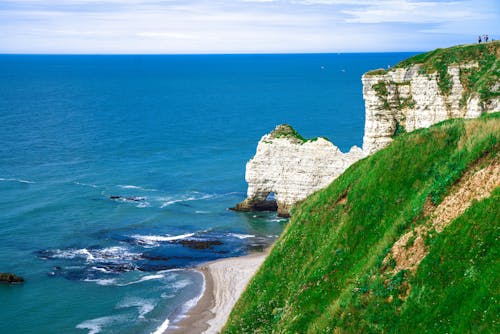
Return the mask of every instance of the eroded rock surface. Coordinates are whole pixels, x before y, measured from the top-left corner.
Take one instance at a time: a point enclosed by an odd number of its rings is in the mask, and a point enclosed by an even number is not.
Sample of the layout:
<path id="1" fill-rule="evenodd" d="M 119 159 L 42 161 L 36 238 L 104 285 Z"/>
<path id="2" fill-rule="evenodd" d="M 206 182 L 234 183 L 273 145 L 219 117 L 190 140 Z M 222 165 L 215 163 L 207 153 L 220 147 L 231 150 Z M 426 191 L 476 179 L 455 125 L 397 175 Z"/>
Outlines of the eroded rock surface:
<path id="1" fill-rule="evenodd" d="M 375 74 L 367 73 L 362 77 L 366 116 L 363 143 L 363 150 L 367 156 L 387 146 L 398 131 L 403 130 L 410 132 L 416 129 L 428 127 L 439 122 L 452 118 L 477 118 L 483 113 L 500 111 L 500 98 L 494 98 L 488 102 L 482 101 L 477 94 L 464 95 L 465 90 L 461 80 L 461 70 L 474 70 L 477 66 L 476 62 L 457 65 L 450 65 L 447 69 L 450 91 L 445 93 L 441 90 L 438 72 L 430 73 L 422 73 L 420 64 L 414 65 L 407 68 L 396 68 L 381 74 Z"/>
<path id="2" fill-rule="evenodd" d="M 236 210 L 245 211 L 255 211 L 272 209 L 273 200 L 267 200 L 269 194 L 273 193 L 277 205 L 278 215 L 287 216 L 291 207 L 297 202 L 304 199 L 312 193 L 327 186 L 347 168 L 353 163 L 363 157 L 362 149 L 353 146 L 348 153 L 342 153 L 334 144 L 323 138 L 304 140 L 290 125 L 279 125 L 274 131 L 262 137 L 258 144 L 256 154 L 246 165 L 246 180 L 248 184 L 247 199 L 235 207 Z"/>

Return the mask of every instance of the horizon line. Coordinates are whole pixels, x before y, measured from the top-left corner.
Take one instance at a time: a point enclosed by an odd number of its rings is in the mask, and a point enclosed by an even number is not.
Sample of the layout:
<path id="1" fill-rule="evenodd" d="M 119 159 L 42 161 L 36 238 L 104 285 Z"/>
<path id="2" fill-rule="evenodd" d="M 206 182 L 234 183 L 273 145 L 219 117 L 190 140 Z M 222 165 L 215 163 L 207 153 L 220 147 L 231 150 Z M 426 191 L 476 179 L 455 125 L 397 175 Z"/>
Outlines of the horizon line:
<path id="1" fill-rule="evenodd" d="M 393 53 L 422 53 L 430 51 L 428 50 L 424 51 L 420 50 L 414 51 L 364 51 L 328 52 L 274 52 L 236 53 L 4 53 L 0 52 L 0 56 L 20 55 L 27 56 L 194 56 L 239 55 L 310 55 L 333 54 L 370 54 Z"/>

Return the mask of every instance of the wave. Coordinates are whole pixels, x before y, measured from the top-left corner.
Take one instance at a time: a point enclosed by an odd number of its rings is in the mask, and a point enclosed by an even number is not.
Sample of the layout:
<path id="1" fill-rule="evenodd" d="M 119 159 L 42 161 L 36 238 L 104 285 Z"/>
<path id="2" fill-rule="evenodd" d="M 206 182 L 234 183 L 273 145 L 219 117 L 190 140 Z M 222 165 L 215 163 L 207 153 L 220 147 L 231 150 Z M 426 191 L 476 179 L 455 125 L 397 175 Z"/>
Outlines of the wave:
<path id="1" fill-rule="evenodd" d="M 133 235 L 130 237 L 134 239 L 140 244 L 150 246 L 157 246 L 162 242 L 169 242 L 189 238 L 195 235 L 195 233 L 188 233 L 186 234 L 178 235 L 174 236 L 168 235 Z"/>
<path id="2" fill-rule="evenodd" d="M 84 279 L 84 282 L 93 282 L 99 285 L 106 286 L 113 285 L 116 283 L 116 279 L 92 279 L 86 278 L 88 279 Z"/>
<path id="3" fill-rule="evenodd" d="M 100 188 L 100 187 L 94 184 L 84 183 L 79 182 L 75 182 L 73 183 L 77 185 L 84 186 L 94 188 Z"/>
<path id="4" fill-rule="evenodd" d="M 12 178 L 0 178 L 0 181 L 13 182 L 17 182 L 27 184 L 33 184 L 37 182 L 22 179 Z"/>
<path id="5" fill-rule="evenodd" d="M 176 291 L 180 290 L 188 286 L 192 283 L 190 280 L 186 279 L 183 279 L 173 283 L 173 284 L 169 286 Z"/>
<path id="6" fill-rule="evenodd" d="M 117 309 L 132 308 L 134 307 L 138 309 L 139 317 L 139 319 L 144 319 L 146 314 L 150 312 L 155 309 L 156 303 L 151 299 L 147 299 L 132 297 L 128 297 L 121 301 L 116 307 Z"/>
<path id="7" fill-rule="evenodd" d="M 206 288 L 206 281 L 204 276 L 201 272 L 197 271 L 202 277 L 203 278 L 202 283 L 202 287 L 200 293 L 195 297 L 189 300 L 182 305 L 181 313 L 180 313 L 178 317 L 176 317 L 175 321 L 177 321 L 181 319 L 186 317 L 187 313 L 198 303 L 203 296 L 205 292 Z M 179 281 L 182 282 L 184 281 Z"/>
<path id="8" fill-rule="evenodd" d="M 140 186 L 132 185 L 118 185 L 117 187 L 121 188 L 122 189 L 132 189 L 145 191 L 149 191 L 154 192 L 158 190 L 154 189 L 146 188 Z"/>
<path id="9" fill-rule="evenodd" d="M 167 329 L 169 325 L 169 319 L 167 319 L 153 332 L 150 333 L 153 334 L 163 334 Z"/>
<path id="10" fill-rule="evenodd" d="M 117 286 L 127 286 L 140 283 L 151 280 L 155 279 L 159 279 L 164 278 L 164 275 L 160 274 L 157 274 L 153 275 L 148 275 L 143 277 L 136 281 L 128 282 L 130 283 L 117 284 Z"/>
<path id="11" fill-rule="evenodd" d="M 83 258 L 87 263 L 104 262 L 111 262 L 114 260 L 118 260 L 123 261 L 140 259 L 141 254 L 137 253 L 129 252 L 125 247 L 116 246 L 100 249 L 86 249 L 88 248 L 76 249 L 72 248 L 63 250 L 59 249 L 47 251 L 44 251 L 43 254 L 53 258 L 68 259 Z"/>
<path id="12" fill-rule="evenodd" d="M 267 220 L 270 222 L 283 222 L 288 221 L 288 218 L 281 218 L 277 217 L 279 218 L 274 218 Z"/>
<path id="13" fill-rule="evenodd" d="M 104 327 L 113 323 L 124 320 L 122 316 L 106 316 L 104 317 L 97 318 L 95 319 L 87 320 L 81 323 L 76 326 L 77 329 L 85 329 L 89 330 L 88 334 L 95 334 L 100 333 L 103 328 Z"/>
<path id="14" fill-rule="evenodd" d="M 215 194 L 203 193 L 195 191 L 187 194 L 181 195 L 177 198 L 167 197 L 159 198 L 159 200 L 163 202 L 160 208 L 162 208 L 178 203 L 193 201 L 212 199 L 224 196 L 227 194 Z"/>
<path id="15" fill-rule="evenodd" d="M 146 208 L 151 206 L 151 204 L 149 202 L 145 201 L 144 202 L 140 202 L 137 206 L 137 208 Z"/>
<path id="16" fill-rule="evenodd" d="M 230 233 L 228 233 L 228 236 L 233 237 L 240 239 L 244 239 L 257 237 L 255 235 L 247 234 Z"/>

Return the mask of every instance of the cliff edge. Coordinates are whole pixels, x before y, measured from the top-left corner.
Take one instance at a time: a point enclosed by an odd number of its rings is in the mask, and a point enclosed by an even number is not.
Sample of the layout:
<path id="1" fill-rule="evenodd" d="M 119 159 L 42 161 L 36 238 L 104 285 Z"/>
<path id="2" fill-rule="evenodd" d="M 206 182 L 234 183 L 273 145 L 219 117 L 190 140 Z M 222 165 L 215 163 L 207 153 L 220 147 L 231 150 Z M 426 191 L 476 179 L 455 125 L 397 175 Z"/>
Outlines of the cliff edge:
<path id="1" fill-rule="evenodd" d="M 363 151 L 369 155 L 387 146 L 396 134 L 413 131 L 419 128 L 424 128 L 451 118 L 475 118 L 485 113 L 500 111 L 500 41 L 492 43 L 454 47 L 446 49 L 439 49 L 412 57 L 400 63 L 390 70 L 379 69 L 363 74 L 362 79 L 366 113 L 365 124 L 365 132 L 363 140 Z"/>
<path id="2" fill-rule="evenodd" d="M 248 184 L 247 198 L 233 209 L 244 211 L 277 210 L 279 215 L 288 216 L 292 206 L 314 192 L 327 186 L 355 162 L 387 146 L 395 136 L 421 128 L 425 128 L 450 118 L 475 118 L 487 113 L 500 111 L 500 41 L 490 43 L 460 46 L 436 50 L 414 56 L 398 64 L 392 69 L 380 69 L 368 72 L 362 76 L 363 92 L 365 103 L 365 130 L 362 150 L 354 146 L 348 153 L 343 153 L 332 143 L 322 138 L 307 140 L 303 138 L 289 125 L 281 125 L 269 134 L 262 137 L 258 144 L 256 154 L 246 165 L 246 180 Z M 273 192 L 274 198 L 267 198 Z"/>

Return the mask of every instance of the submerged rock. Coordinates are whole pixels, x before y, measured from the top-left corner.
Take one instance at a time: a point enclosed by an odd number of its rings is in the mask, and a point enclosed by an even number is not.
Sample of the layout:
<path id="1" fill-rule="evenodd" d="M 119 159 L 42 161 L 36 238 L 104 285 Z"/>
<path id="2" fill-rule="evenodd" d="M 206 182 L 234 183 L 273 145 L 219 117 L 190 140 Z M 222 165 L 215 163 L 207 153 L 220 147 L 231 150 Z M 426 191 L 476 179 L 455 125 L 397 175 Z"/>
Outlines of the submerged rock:
<path id="1" fill-rule="evenodd" d="M 24 278 L 21 277 L 11 273 L 0 273 L 0 283 L 17 284 L 22 283 L 24 282 Z"/>
<path id="2" fill-rule="evenodd" d="M 222 245 L 223 244 L 221 241 L 217 240 L 206 240 L 186 239 L 181 239 L 183 240 L 178 240 L 174 242 L 193 249 L 209 249 L 213 247 L 214 246 Z"/>
<path id="3" fill-rule="evenodd" d="M 127 197 L 121 196 L 113 195 L 109 197 L 112 200 L 118 200 L 131 201 L 136 202 L 145 201 L 145 198 L 143 197 L 137 197 L 133 196 L 131 197 Z"/>

